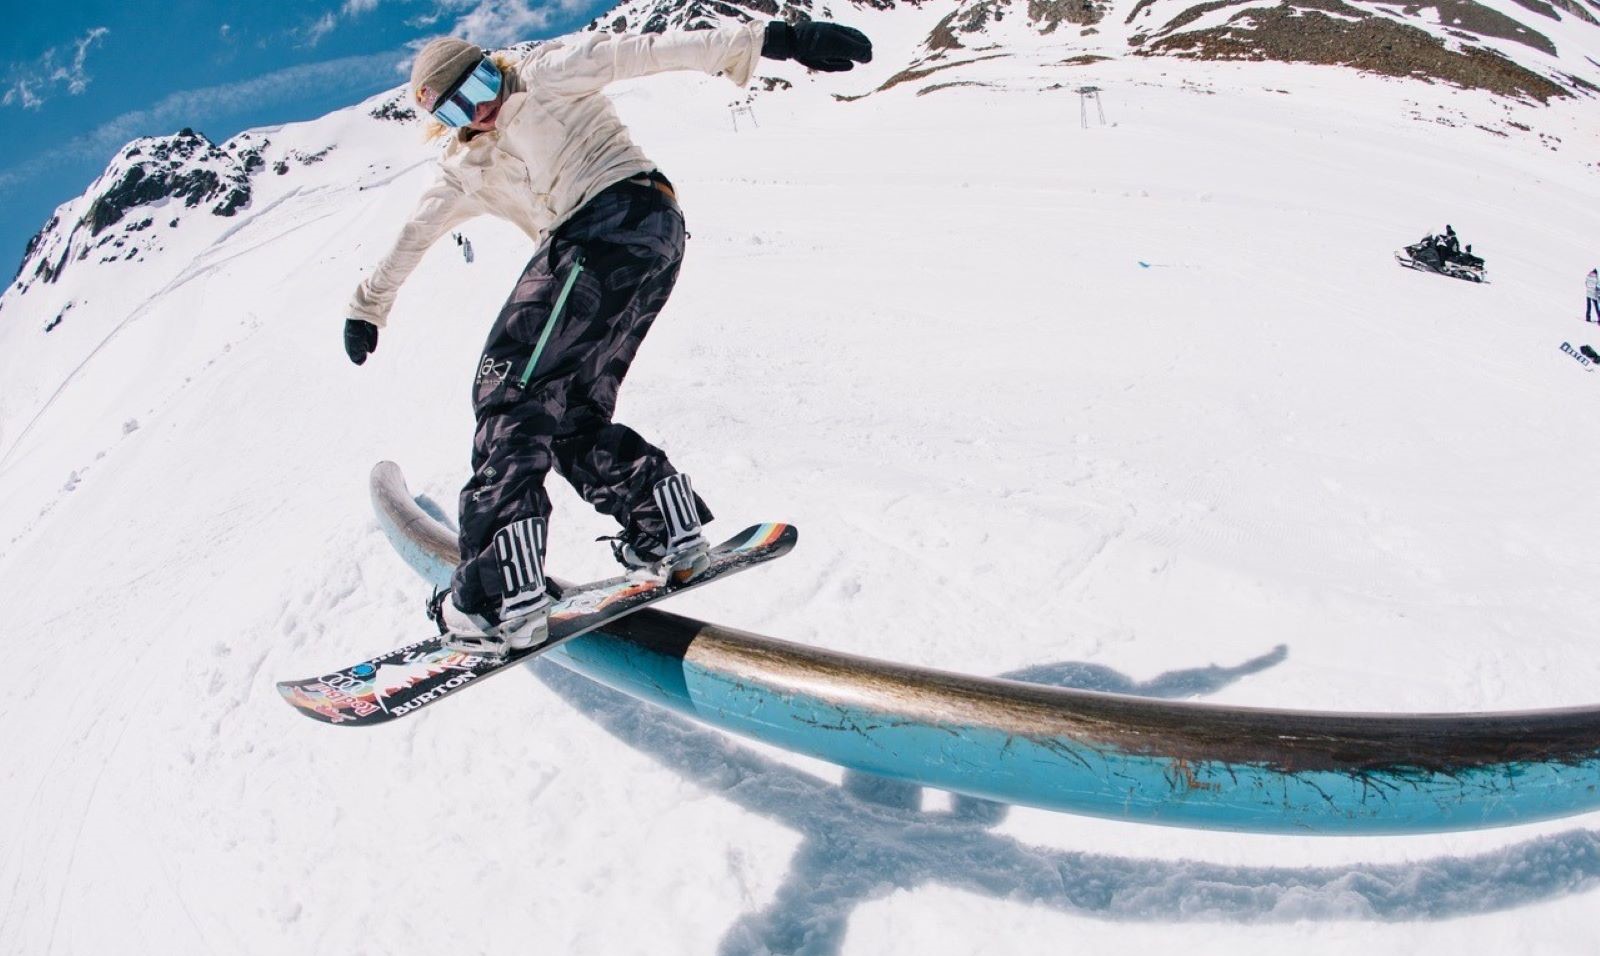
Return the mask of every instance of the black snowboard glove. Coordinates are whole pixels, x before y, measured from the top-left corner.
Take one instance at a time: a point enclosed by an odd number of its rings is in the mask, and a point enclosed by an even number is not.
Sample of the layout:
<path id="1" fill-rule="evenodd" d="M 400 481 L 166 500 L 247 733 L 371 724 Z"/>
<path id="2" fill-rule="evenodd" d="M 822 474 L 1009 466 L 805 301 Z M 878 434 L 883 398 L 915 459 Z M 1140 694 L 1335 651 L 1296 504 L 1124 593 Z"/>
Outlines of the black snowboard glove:
<path id="1" fill-rule="evenodd" d="M 378 327 L 364 320 L 351 318 L 347 320 L 344 327 L 344 347 L 351 361 L 357 365 L 363 365 L 369 354 L 375 350 L 378 342 Z"/>
<path id="2" fill-rule="evenodd" d="M 869 63 L 872 57 L 871 41 L 860 30 L 827 22 L 807 22 L 794 26 L 782 21 L 772 21 L 766 27 L 761 57 L 779 60 L 793 59 L 809 69 L 827 72 L 849 71 L 856 63 Z"/>

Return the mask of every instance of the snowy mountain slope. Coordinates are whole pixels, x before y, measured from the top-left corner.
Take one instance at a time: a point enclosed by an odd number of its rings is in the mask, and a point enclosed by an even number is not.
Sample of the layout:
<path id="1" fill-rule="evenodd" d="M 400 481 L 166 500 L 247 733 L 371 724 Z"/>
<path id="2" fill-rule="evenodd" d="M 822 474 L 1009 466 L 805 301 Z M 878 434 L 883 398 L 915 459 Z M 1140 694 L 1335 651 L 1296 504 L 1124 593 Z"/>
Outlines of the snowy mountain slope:
<path id="1" fill-rule="evenodd" d="M 1194 59 L 1268 61 L 1342 65 L 1388 76 L 1417 78 L 1535 100 L 1600 94 L 1599 21 L 1584 0 L 1566 0 L 1557 7 L 1538 0 L 1451 0 L 1446 4 L 1391 3 L 1333 0 L 1207 0 L 1139 0 L 1132 2 L 966 0 L 945 14 L 922 40 L 906 72 L 923 75 L 976 61 L 1012 58 L 1041 65 L 1072 66 L 1132 55 Z"/>
<path id="2" fill-rule="evenodd" d="M 1298 65 L 1126 59 L 1057 70 L 996 58 L 923 97 L 942 77 L 879 88 L 907 59 L 757 97 L 758 127 L 731 127 L 725 81 L 663 76 L 613 91 L 645 148 L 679 184 L 693 236 L 682 282 L 624 389 L 620 415 L 670 448 L 729 524 L 779 516 L 806 530 L 800 550 L 739 584 L 685 596 L 674 610 L 791 639 L 973 673 L 1009 673 L 1133 693 L 1200 693 L 1222 701 L 1360 710 L 1490 709 L 1592 702 L 1597 677 L 1587 610 L 1595 577 L 1596 378 L 1558 348 L 1600 338 L 1579 322 L 1582 274 L 1593 265 L 1596 130 L 1581 96 L 1539 107 L 1471 91 Z M 1583 952 L 1591 945 L 1600 867 L 1593 820 L 1443 837 L 1321 841 L 1168 831 L 1003 808 L 883 786 L 640 708 L 545 666 L 495 682 L 382 734 L 332 734 L 284 708 L 271 684 L 386 647 L 418 631 L 422 593 L 371 522 L 363 482 L 373 460 L 393 457 L 447 514 L 466 469 L 469 379 L 487 323 L 531 249 L 508 225 L 469 222 L 477 263 L 441 242 L 405 290 L 373 361 L 354 369 L 338 346 L 342 306 L 429 178 L 416 130 L 366 118 L 377 101 L 276 132 L 250 206 L 233 217 L 195 216 L 136 264 L 80 262 L 0 310 L 0 603 L 22 672 L 0 704 L 0 952 L 661 952 L 961 953 L 1126 948 L 1224 953 L 1451 948 L 1460 952 Z M 1488 259 L 1492 284 L 1475 286 L 1397 269 L 1389 251 L 1448 221 Z M 604 524 L 557 482 L 551 565 L 571 578 L 605 573 Z M 1077 97 L 1052 82 L 1101 84 L 1111 126 L 1080 128 Z M 888 33 L 909 54 L 936 16 L 917 9 Z M 271 161 L 334 144 L 324 162 L 273 175 Z M 54 296 L 84 299 L 77 309 L 47 334 Z M 971 594 L 972 611 L 925 599 Z M 42 396 L 11 405 L 14 381 Z"/>
<path id="3" fill-rule="evenodd" d="M 400 172 L 432 159 L 410 122 L 387 119 L 395 99 L 393 92 L 312 123 L 246 132 L 218 147 L 192 131 L 130 142 L 84 195 L 62 206 L 30 245 L 16 279 L 0 301 L 0 353 L 17 356 L 0 397 L 0 456 L 10 453 L 43 406 L 83 360 L 116 336 L 125 323 L 138 320 L 149 302 L 215 270 L 219 263 L 270 237 L 285 207 L 316 208 L 335 215 L 327 204 L 329 189 L 364 189 L 382 185 Z"/>

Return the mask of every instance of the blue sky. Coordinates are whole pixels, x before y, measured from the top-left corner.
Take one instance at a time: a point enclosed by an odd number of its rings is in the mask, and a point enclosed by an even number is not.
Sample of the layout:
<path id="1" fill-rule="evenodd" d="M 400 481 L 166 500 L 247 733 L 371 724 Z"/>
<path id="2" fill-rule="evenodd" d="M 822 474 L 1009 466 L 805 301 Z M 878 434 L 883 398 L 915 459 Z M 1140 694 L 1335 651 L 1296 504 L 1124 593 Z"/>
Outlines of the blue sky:
<path id="1" fill-rule="evenodd" d="M 216 3 L 197 0 L 87 0 L 30 6 L 25 15 L 8 17 L 0 42 L 0 283 L 10 278 L 28 240 L 59 204 L 81 194 L 123 143 L 137 136 L 173 133 L 188 125 L 217 142 L 250 127 L 312 118 L 402 82 L 414 45 L 431 36 L 450 32 L 490 46 L 577 30 L 616 0 L 276 0 Z"/>

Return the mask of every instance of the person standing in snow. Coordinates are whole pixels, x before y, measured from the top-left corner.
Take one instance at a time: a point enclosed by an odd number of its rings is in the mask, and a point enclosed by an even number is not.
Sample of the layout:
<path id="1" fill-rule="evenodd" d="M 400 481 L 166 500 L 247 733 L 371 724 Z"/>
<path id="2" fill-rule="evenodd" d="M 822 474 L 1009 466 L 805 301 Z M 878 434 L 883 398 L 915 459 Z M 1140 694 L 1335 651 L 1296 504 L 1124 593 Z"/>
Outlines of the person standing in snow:
<path id="1" fill-rule="evenodd" d="M 611 82 L 674 70 L 697 70 L 748 85 L 759 58 L 793 59 L 811 70 L 841 71 L 871 60 L 871 42 L 857 30 L 831 23 L 774 21 L 707 30 L 638 35 L 591 32 L 542 43 L 517 60 L 448 36 L 429 41 L 413 62 L 410 89 L 419 106 L 450 131 L 437 176 L 384 258 L 354 292 L 344 329 L 346 354 L 358 366 L 373 352 L 401 284 L 435 240 L 474 215 L 493 214 L 516 224 L 539 244 L 489 331 L 475 377 L 472 475 L 460 494 L 460 563 L 448 591 L 435 597 L 431 613 L 452 648 L 491 655 L 535 645 L 547 634 L 549 605 L 544 576 L 546 529 L 551 507 L 543 482 L 553 467 L 595 508 L 621 525 L 612 547 L 619 562 L 686 583 L 708 565 L 703 527 L 713 514 L 664 452 L 612 417 L 621 380 L 674 285 L 684 253 L 685 228 L 672 184 L 633 142 L 602 89 Z"/>
<path id="2" fill-rule="evenodd" d="M 1585 321 L 1589 323 L 1591 314 L 1595 317 L 1593 321 L 1600 322 L 1600 269 L 1591 269 L 1586 279 L 1586 298 Z"/>

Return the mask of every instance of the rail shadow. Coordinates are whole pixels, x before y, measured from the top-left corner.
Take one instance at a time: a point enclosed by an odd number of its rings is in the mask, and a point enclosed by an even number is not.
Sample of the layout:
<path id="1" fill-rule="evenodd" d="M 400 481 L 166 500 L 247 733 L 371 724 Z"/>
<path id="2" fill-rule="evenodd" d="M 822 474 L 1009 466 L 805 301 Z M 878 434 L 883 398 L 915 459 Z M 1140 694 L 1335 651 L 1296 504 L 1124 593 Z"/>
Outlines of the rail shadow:
<path id="1" fill-rule="evenodd" d="M 545 660 L 530 666 L 540 680 L 619 740 L 750 812 L 778 821 L 803 836 L 785 879 L 768 905 L 743 915 L 725 932 L 721 956 L 768 953 L 827 955 L 839 952 L 853 911 L 892 892 L 932 884 L 1112 920 L 1164 922 L 1208 921 L 1251 922 L 1330 919 L 1408 920 L 1445 918 L 1512 908 L 1591 889 L 1600 878 L 1600 833 L 1579 829 L 1472 856 L 1444 856 L 1402 864 L 1329 867 L 1261 867 L 1147 859 L 1038 847 L 990 831 L 1007 817 L 1007 805 L 956 796 L 950 810 L 924 811 L 924 788 L 849 771 L 840 785 L 755 753 L 732 738 L 598 685 Z M 1202 696 L 1284 661 L 1288 650 L 1282 646 L 1237 666 L 1178 669 L 1141 683 L 1103 665 L 1069 662 L 1025 668 L 1002 676 L 1068 687 L 1161 697 Z"/>

